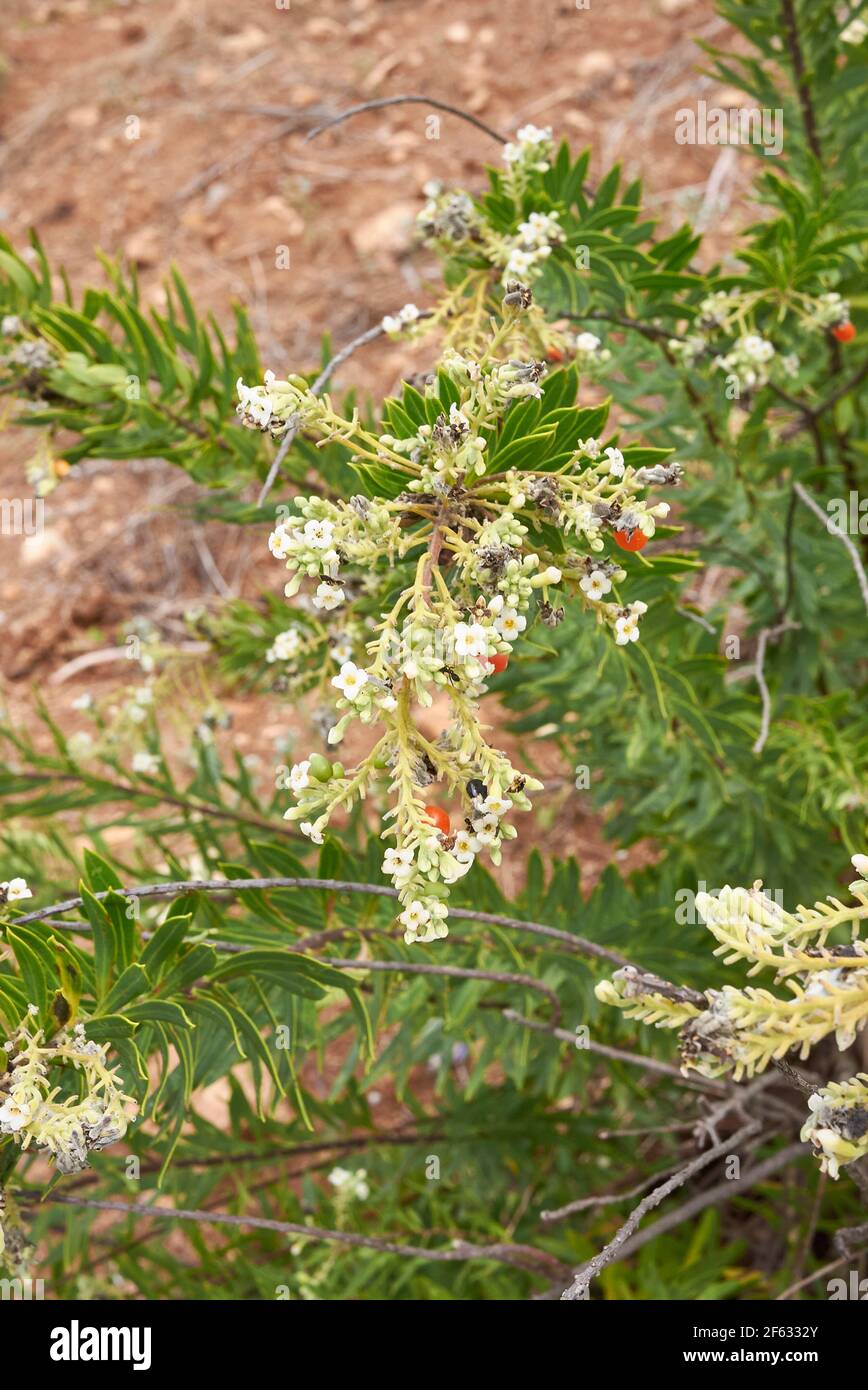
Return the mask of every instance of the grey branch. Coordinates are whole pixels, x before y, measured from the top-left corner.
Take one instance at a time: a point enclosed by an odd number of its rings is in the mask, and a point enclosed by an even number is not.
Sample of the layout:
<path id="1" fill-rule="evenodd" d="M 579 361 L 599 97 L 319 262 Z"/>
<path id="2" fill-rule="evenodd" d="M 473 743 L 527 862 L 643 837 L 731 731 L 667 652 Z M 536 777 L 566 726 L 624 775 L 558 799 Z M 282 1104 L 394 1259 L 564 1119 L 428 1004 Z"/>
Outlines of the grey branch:
<path id="1" fill-rule="evenodd" d="M 559 1021 L 561 1010 L 560 1002 L 555 992 L 532 976 L 510 972 L 487 971 L 483 969 L 398 961 L 370 960 L 359 959 L 355 960 L 324 958 L 324 963 L 338 969 L 410 973 L 460 979 L 472 979 L 498 983 L 517 985 L 533 990 L 544 995 L 551 1005 L 555 1022 Z"/>
<path id="2" fill-rule="evenodd" d="M 487 1259 L 516 1266 L 530 1272 L 554 1278 L 561 1277 L 568 1268 L 548 1252 L 520 1244 L 495 1243 L 490 1245 L 476 1245 L 456 1238 L 449 1249 L 431 1249 L 406 1245 L 368 1236 L 260 1217 L 197 1210 L 164 1208 L 142 1203 L 133 1204 L 96 1199 L 86 1199 L 50 1194 L 19 1192 L 17 1198 L 118 1213 L 141 1218 L 192 1222 L 222 1226 L 258 1229 L 321 1241 L 329 1241 L 388 1254 L 427 1261 L 450 1262 Z"/>
<path id="3" fill-rule="evenodd" d="M 740 1178 L 726 1179 L 703 1192 L 697 1194 L 681 1205 L 665 1215 L 652 1225 L 636 1233 L 619 1252 L 618 1259 L 629 1258 L 641 1248 L 666 1232 L 693 1218 L 711 1206 L 716 1206 L 738 1193 L 744 1192 L 790 1164 L 807 1156 L 805 1145 L 798 1141 L 779 1150 L 743 1173 Z M 727 1146 L 732 1146 L 734 1137 L 727 1141 Z"/>
<path id="4" fill-rule="evenodd" d="M 562 1301 L 576 1301 L 584 1298 L 592 1279 L 616 1259 L 647 1213 L 655 1208 L 669 1195 L 717 1159 L 734 1151 L 738 1145 L 758 1132 L 760 1128 L 759 1121 L 750 1121 L 729 1138 L 689 1162 L 651 1192 L 639 1203 L 613 1238 L 601 1252 L 577 1271 L 571 1284 L 561 1295 Z"/>
<path id="5" fill-rule="evenodd" d="M 356 350 L 381 337 L 385 331 L 381 321 L 349 342 L 327 362 L 310 387 L 312 394 L 317 394 L 323 389 L 339 366 L 343 364 Z M 295 424 L 288 429 L 281 441 L 257 500 L 257 506 L 263 505 L 274 483 L 283 461 L 293 444 L 299 426 Z M 431 317 L 431 310 L 419 314 L 419 320 Z"/>
<path id="6" fill-rule="evenodd" d="M 850 537 L 836 525 L 828 513 L 824 511 L 813 496 L 800 483 L 794 482 L 793 490 L 805 506 L 809 508 L 825 527 L 829 533 L 839 539 L 848 551 L 854 568 L 866 611 L 868 611 L 868 578 L 857 549 Z"/>
<path id="7" fill-rule="evenodd" d="M 608 1059 L 634 1066 L 677 1080 L 682 1086 L 693 1087 L 719 1095 L 729 1094 L 725 1085 L 699 1077 L 685 1077 L 676 1067 L 652 1057 L 645 1057 L 588 1040 L 579 1050 L 585 1050 Z M 576 1034 L 561 1028 L 527 1018 L 512 1009 L 504 1009 L 503 1018 L 534 1031 L 545 1033 L 574 1046 L 578 1046 Z"/>
<path id="8" fill-rule="evenodd" d="M 310 888 L 338 892 L 354 892 L 368 895 L 397 898 L 397 890 L 387 886 L 349 881 L 315 878 L 277 877 L 240 880 L 195 880 L 167 882 L 110 890 L 126 898 L 172 897 L 190 891 L 233 893 L 274 889 L 301 889 Z M 523 931 L 557 941 L 580 954 L 625 966 L 630 963 L 619 954 L 580 936 L 544 924 L 468 909 L 450 908 L 452 917 Z M 14 918 L 17 923 L 26 924 L 80 908 L 83 904 L 83 898 L 75 896 Z M 109 892 L 100 892 L 94 895 L 99 901 L 109 896 Z"/>
<path id="9" fill-rule="evenodd" d="M 775 626 L 762 629 L 759 634 L 757 649 L 753 670 L 759 688 L 762 704 L 761 726 L 759 734 L 752 748 L 754 754 L 759 755 L 762 751 L 769 735 L 771 716 L 771 698 L 764 672 L 767 645 L 770 640 L 775 640 L 788 631 L 800 628 L 800 624 L 785 620 Z"/>
<path id="10" fill-rule="evenodd" d="M 306 143 L 316 138 L 325 131 L 333 128 L 358 114 L 403 104 L 416 104 L 425 105 L 454 115 L 472 125 L 502 145 L 508 142 L 505 137 L 470 113 L 456 106 L 432 97 L 418 94 L 411 94 L 375 99 L 350 107 L 311 130 L 304 139 Z"/>

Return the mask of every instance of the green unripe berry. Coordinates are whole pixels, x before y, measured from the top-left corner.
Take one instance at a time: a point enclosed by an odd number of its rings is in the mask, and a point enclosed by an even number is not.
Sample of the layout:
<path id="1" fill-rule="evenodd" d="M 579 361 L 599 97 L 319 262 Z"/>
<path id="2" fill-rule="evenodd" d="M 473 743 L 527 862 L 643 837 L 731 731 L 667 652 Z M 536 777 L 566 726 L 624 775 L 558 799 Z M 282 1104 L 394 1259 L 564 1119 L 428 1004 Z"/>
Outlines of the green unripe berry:
<path id="1" fill-rule="evenodd" d="M 333 769 L 329 760 L 319 753 L 312 753 L 310 759 L 309 775 L 318 781 L 322 782 L 326 782 L 330 780 L 333 774 Z"/>

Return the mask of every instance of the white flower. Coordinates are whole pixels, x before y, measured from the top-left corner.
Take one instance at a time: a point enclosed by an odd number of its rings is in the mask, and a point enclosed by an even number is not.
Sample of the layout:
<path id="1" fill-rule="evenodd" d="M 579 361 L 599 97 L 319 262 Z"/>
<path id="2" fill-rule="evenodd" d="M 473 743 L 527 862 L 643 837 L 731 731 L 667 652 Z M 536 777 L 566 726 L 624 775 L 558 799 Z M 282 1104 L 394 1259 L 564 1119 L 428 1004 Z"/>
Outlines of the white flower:
<path id="1" fill-rule="evenodd" d="M 26 1126 L 30 1120 L 32 1114 L 31 1107 L 23 1102 L 17 1102 L 11 1095 L 0 1109 L 0 1132 L 9 1133 L 14 1133 Z"/>
<path id="2" fill-rule="evenodd" d="M 295 655 L 301 645 L 302 637 L 300 629 L 296 628 L 290 628 L 276 636 L 272 645 L 266 653 L 266 661 L 271 662 L 278 660 L 289 660 Z"/>
<path id="3" fill-rule="evenodd" d="M 408 879 L 412 871 L 413 857 L 413 851 L 408 848 L 388 847 L 385 852 L 382 867 L 383 873 L 396 881 Z"/>
<path id="4" fill-rule="evenodd" d="M 353 651 L 353 644 L 350 637 L 342 636 L 336 639 L 330 648 L 330 654 L 333 660 L 341 664 L 345 663 L 351 659 Z"/>
<path id="5" fill-rule="evenodd" d="M 299 826 L 300 832 L 310 839 L 313 844 L 322 845 L 324 841 L 322 830 L 318 828 L 316 823 L 306 822 L 302 822 Z"/>
<path id="6" fill-rule="evenodd" d="M 357 697 L 368 680 L 367 672 L 357 667 L 352 661 L 344 662 L 338 675 L 332 678 L 332 685 L 341 691 L 347 699 L 352 700 Z"/>
<path id="7" fill-rule="evenodd" d="M 473 828 L 480 845 L 492 845 L 498 842 L 499 824 L 498 817 L 490 812 L 472 821 Z"/>
<path id="8" fill-rule="evenodd" d="M 605 454 L 609 461 L 609 473 L 617 477 L 623 476 L 625 471 L 625 467 L 623 455 L 619 449 L 610 447 L 605 450 Z"/>
<path id="9" fill-rule="evenodd" d="M 620 646 L 639 639 L 639 632 L 638 619 L 634 614 L 617 618 L 615 625 L 615 642 Z"/>
<path id="10" fill-rule="evenodd" d="M 398 333 L 406 326 L 416 321 L 420 316 L 420 312 L 414 304 L 405 304 L 396 316 L 388 315 L 382 319 L 382 328 L 388 334 Z"/>
<path id="11" fill-rule="evenodd" d="M 455 625 L 454 632 L 455 652 L 462 657 L 485 657 L 488 652 L 488 635 L 486 630 L 481 624 L 460 622 Z"/>
<path id="12" fill-rule="evenodd" d="M 463 828 L 454 835 L 453 855 L 461 864 L 472 863 L 474 857 L 480 850 L 480 841 Z"/>
<path id="13" fill-rule="evenodd" d="M 11 880 L 0 883 L 0 894 L 5 902 L 10 902 L 32 898 L 32 892 L 28 887 L 25 879 L 21 877 L 16 877 Z"/>
<path id="14" fill-rule="evenodd" d="M 431 914 L 422 902 L 418 899 L 412 901 L 400 915 L 399 919 L 406 928 L 406 932 L 415 934 L 431 920 Z"/>
<path id="15" fill-rule="evenodd" d="M 482 802 L 482 809 L 484 813 L 500 818 L 506 814 L 512 806 L 512 802 L 510 798 L 494 795 L 490 795 Z"/>
<path id="16" fill-rule="evenodd" d="M 851 863 L 858 873 L 864 878 L 868 879 L 868 855 L 857 853 L 852 856 Z"/>
<path id="17" fill-rule="evenodd" d="M 600 449 L 600 441 L 593 437 L 591 437 L 586 440 L 578 439 L 576 448 L 578 452 L 586 453 L 590 458 L 598 458 Z"/>
<path id="18" fill-rule="evenodd" d="M 345 599 L 345 594 L 343 589 L 335 584 L 324 581 L 318 585 L 312 604 L 318 609 L 331 610 L 339 606 Z"/>
<path id="19" fill-rule="evenodd" d="M 527 144 L 547 144 L 551 139 L 552 135 L 552 131 L 551 127 L 541 128 L 529 123 L 519 129 L 517 133 L 517 139 L 521 142 Z"/>
<path id="20" fill-rule="evenodd" d="M 595 335 L 589 332 L 584 332 L 576 337 L 575 344 L 577 351 L 585 353 L 595 353 L 600 346 L 601 340 Z"/>
<path id="21" fill-rule="evenodd" d="M 527 626 L 527 619 L 518 613 L 516 609 L 511 607 L 505 607 L 496 618 L 494 625 L 497 630 L 506 641 L 514 641 Z"/>
<path id="22" fill-rule="evenodd" d="M 94 701 L 92 694 L 86 692 L 76 697 L 72 702 L 72 709 L 81 711 L 89 709 L 93 707 Z"/>
<path id="23" fill-rule="evenodd" d="M 271 553 L 278 559 L 285 559 L 292 547 L 292 539 L 289 531 L 285 525 L 280 525 L 269 535 L 268 546 Z"/>
<path id="24" fill-rule="evenodd" d="M 590 575 L 586 575 L 580 582 L 580 589 L 594 602 L 599 601 L 612 590 L 612 582 L 603 571 L 595 570 Z"/>
<path id="25" fill-rule="evenodd" d="M 314 518 L 307 521 L 302 531 L 302 536 L 307 545 L 314 549 L 327 549 L 332 545 L 334 529 L 333 523 L 327 519 L 319 520 Z"/>
<path id="26" fill-rule="evenodd" d="M 262 386 L 247 387 L 240 376 L 236 383 L 236 390 L 239 400 L 236 412 L 244 424 L 264 430 L 268 428 L 273 412 L 273 405 L 267 390 Z"/>
<path id="27" fill-rule="evenodd" d="M 328 1179 L 338 1192 L 346 1192 L 349 1196 L 361 1200 L 366 1200 L 370 1194 L 370 1189 L 366 1180 L 367 1176 L 366 1169 L 351 1171 L 336 1166 L 329 1175 Z"/>
<path id="28" fill-rule="evenodd" d="M 521 280 L 526 277 L 535 264 L 536 258 L 534 253 L 516 248 L 511 253 L 504 269 L 505 277 Z"/>
<path id="29" fill-rule="evenodd" d="M 774 354 L 774 348 L 772 344 L 758 335 L 752 334 L 742 338 L 739 345 L 744 356 L 749 360 L 756 362 L 764 362 L 770 359 Z"/>
<path id="30" fill-rule="evenodd" d="M 310 760 L 308 759 L 294 765 L 290 770 L 289 781 L 290 790 L 296 795 L 301 791 L 310 785 L 309 768 L 310 770 Z"/>
<path id="31" fill-rule="evenodd" d="M 149 775 L 154 775 L 159 771 L 160 761 L 158 755 L 145 751 L 138 751 L 133 755 L 131 767 L 134 773 Z"/>
<path id="32" fill-rule="evenodd" d="M 854 18 L 842 31 L 840 35 L 841 42 L 853 45 L 858 45 L 862 43 L 868 35 L 868 24 L 860 18 Z"/>
<path id="33" fill-rule="evenodd" d="M 522 162 L 528 159 L 533 160 L 538 155 L 546 154 L 551 143 L 552 132 L 550 127 L 541 128 L 529 123 L 517 130 L 516 141 L 505 144 L 503 152 L 505 161 L 509 164 Z M 548 166 L 547 161 L 543 159 L 531 166 L 544 171 Z"/>
<path id="34" fill-rule="evenodd" d="M 536 212 L 530 213 L 527 221 L 521 222 L 517 230 L 524 244 L 546 249 L 550 243 L 560 241 L 563 236 L 563 232 L 558 223 L 559 214 L 556 210 L 550 214 L 543 214 Z"/>

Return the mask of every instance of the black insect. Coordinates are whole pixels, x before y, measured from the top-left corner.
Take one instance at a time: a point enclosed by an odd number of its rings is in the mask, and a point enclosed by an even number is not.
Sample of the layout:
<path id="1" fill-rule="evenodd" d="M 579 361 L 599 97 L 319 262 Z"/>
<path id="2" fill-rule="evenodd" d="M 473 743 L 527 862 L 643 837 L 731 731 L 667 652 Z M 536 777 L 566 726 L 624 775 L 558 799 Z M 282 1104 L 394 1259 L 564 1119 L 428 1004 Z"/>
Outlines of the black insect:
<path id="1" fill-rule="evenodd" d="M 473 800 L 486 798 L 488 794 L 488 790 L 485 784 L 481 780 L 473 779 L 467 783 L 468 794 Z"/>

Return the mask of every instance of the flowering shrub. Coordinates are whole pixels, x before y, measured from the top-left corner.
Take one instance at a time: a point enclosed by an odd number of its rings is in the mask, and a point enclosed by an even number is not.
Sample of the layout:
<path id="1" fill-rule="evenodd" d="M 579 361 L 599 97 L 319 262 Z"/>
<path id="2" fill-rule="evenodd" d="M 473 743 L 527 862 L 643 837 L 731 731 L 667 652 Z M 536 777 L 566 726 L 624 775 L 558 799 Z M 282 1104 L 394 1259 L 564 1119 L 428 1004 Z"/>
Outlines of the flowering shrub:
<path id="1" fill-rule="evenodd" d="M 498 356 L 504 344 L 519 335 L 531 295 L 521 287 L 508 287 L 503 322 L 478 360 L 448 349 L 424 396 L 408 385 L 400 402 L 387 403 L 383 416 L 396 433 L 374 433 L 312 393 L 303 377 L 280 382 L 267 372 L 263 386 L 239 385 L 239 414 L 246 424 L 280 437 L 292 428 L 348 446 L 368 494 L 335 501 L 319 496 L 300 496 L 269 538 L 269 549 L 291 572 L 285 595 L 295 597 L 306 578 L 315 588 L 312 606 L 330 611 L 363 585 L 375 635 L 364 646 L 364 665 L 357 665 L 336 642 L 331 649 L 338 718 L 328 733 L 328 745 L 339 745 L 353 719 L 383 729 L 370 754 L 349 770 L 317 753 L 292 767 L 288 781 L 298 803 L 285 814 L 318 845 L 334 813 L 369 795 L 386 775 L 392 800 L 383 837 L 393 839 L 381 866 L 399 892 L 406 943 L 446 936 L 447 887 L 468 872 L 481 851 L 498 865 L 503 841 L 517 834 L 508 813 L 532 809 L 527 794 L 543 786 L 486 741 L 477 710 L 492 676 L 534 619 L 554 628 L 564 615 L 556 599 L 572 597 L 621 645 L 637 640 L 645 602 L 621 600 L 617 588 L 627 574 L 605 546 L 611 535 L 651 537 L 670 505 L 644 498 L 648 482 L 678 483 L 680 465 L 632 466 L 665 451 L 617 448 L 583 432 L 605 425 L 606 407 L 581 410 L 573 405 L 577 377 L 569 370 L 545 377 L 545 363 Z M 449 699 L 452 718 L 435 741 L 424 736 L 413 716 L 414 707 L 430 707 L 437 688 Z M 424 800 L 438 784 L 459 803 L 461 820 L 437 827 Z M 268 655 L 297 656 L 303 639 L 296 628 L 278 635 Z M 408 557 L 414 560 L 413 579 L 394 596 L 394 570 Z"/>
<path id="2" fill-rule="evenodd" d="M 0 387 L 38 441 L 26 470 L 36 496 L 50 497 L 86 459 L 165 459 L 200 484 L 198 514 L 242 528 L 252 552 L 271 549 L 275 582 L 261 601 L 213 600 L 186 615 L 195 657 L 154 617 L 118 634 L 135 654 L 136 676 L 125 695 L 76 701 L 85 729 L 3 721 L 0 999 L 0 1213 L 8 1270 L 29 1269 L 42 1242 L 62 1296 L 202 1296 L 203 1286 L 240 1297 L 394 1297 L 396 1258 L 408 1257 L 407 1297 L 516 1298 L 596 1278 L 605 1297 L 748 1297 L 781 1292 L 786 1275 L 721 1238 L 714 1211 L 655 1240 L 653 1262 L 607 1267 L 611 1203 L 629 1193 L 638 1150 L 654 1170 L 719 1160 L 727 1143 L 761 1155 L 767 1222 L 784 1244 L 796 1214 L 823 1242 L 860 1217 L 855 1184 L 837 1183 L 819 1204 L 807 1181 L 775 1200 L 799 1125 L 828 1173 L 859 1177 L 865 1155 L 867 956 L 858 929 L 868 910 L 864 855 L 849 894 L 787 913 L 776 888 L 707 892 L 702 873 L 733 880 L 747 862 L 796 903 L 824 894 L 864 832 L 868 717 L 863 704 L 866 534 L 859 524 L 861 387 L 867 374 L 857 256 L 865 235 L 859 90 L 866 63 L 856 19 L 797 0 L 795 37 L 781 42 L 778 4 L 720 4 L 748 55 L 708 53 L 716 77 L 785 112 L 783 158 L 762 164 L 752 192 L 762 211 L 715 266 L 689 222 L 664 237 L 617 167 L 592 184 L 590 151 L 576 155 L 548 129 L 525 124 L 505 143 L 483 190 L 427 186 L 418 237 L 442 262 L 442 288 L 426 307 L 379 305 L 371 328 L 313 372 L 265 373 L 243 309 L 232 341 L 198 313 L 179 273 L 171 275 L 163 313 L 143 309 L 134 277 L 111 265 L 109 287 L 63 297 L 37 238 L 26 254 L 0 243 Z M 206 667 L 220 663 L 222 681 L 253 685 L 309 717 L 310 732 L 242 758 Z M 424 370 L 364 411 L 333 389 L 336 368 L 378 336 L 429 350 Z M 44 1161 L 61 1176 L 88 1165 L 128 1232 L 104 1257 L 90 1237 L 86 1194 L 55 1239 Z M 558 860 L 507 842 L 577 825 L 583 802 L 597 811 L 614 859 L 592 887 L 573 856 Z M 170 1267 L 152 1240 L 149 1207 L 160 1186 L 179 1214 L 233 1225 L 232 1258 L 207 1241 Z M 675 906 L 687 889 L 718 947 L 704 957 Z M 739 960 L 774 985 L 732 986 L 725 968 Z M 414 1120 L 396 1128 L 377 1109 L 391 1090 Z M 199 1113 L 197 1096 L 220 1082 L 220 1120 Z M 248 1182 L 249 1171 L 279 1161 L 280 1182 Z M 718 1126 L 730 1110 L 749 1119 L 732 1137 Z M 679 1030 L 686 1087 L 664 1029 Z M 635 1020 L 659 1025 L 635 1051 Z M 857 525 L 824 526 L 841 504 Z"/>

